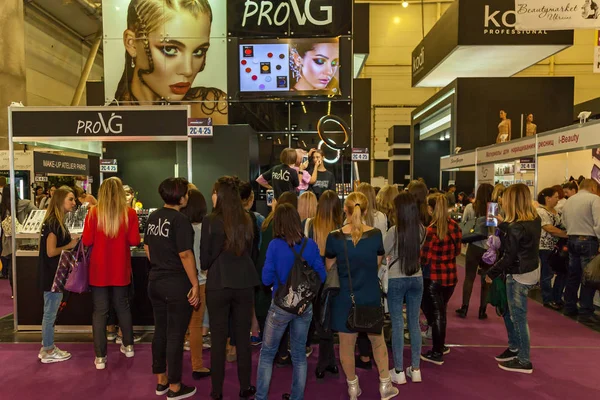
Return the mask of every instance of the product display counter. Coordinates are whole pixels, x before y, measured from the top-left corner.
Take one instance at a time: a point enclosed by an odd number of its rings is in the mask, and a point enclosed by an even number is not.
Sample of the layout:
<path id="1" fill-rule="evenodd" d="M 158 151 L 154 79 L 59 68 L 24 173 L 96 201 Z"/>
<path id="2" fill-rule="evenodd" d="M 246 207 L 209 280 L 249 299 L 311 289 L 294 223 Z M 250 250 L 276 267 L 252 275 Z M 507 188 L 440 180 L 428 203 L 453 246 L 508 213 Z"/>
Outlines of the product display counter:
<path id="1" fill-rule="evenodd" d="M 43 292 L 39 289 L 38 268 L 38 252 L 39 234 L 17 234 L 16 271 L 17 314 L 18 322 L 17 331 L 40 331 L 43 311 Z M 131 250 L 132 258 L 133 286 L 131 304 L 131 311 L 135 330 L 151 330 L 154 324 L 151 304 L 147 295 L 148 276 L 150 265 L 142 248 L 134 248 Z M 56 329 L 60 332 L 76 331 L 81 332 L 91 332 L 93 306 L 91 293 L 77 294 L 65 294 L 63 301 L 67 301 L 66 307 L 60 312 L 56 322 Z"/>

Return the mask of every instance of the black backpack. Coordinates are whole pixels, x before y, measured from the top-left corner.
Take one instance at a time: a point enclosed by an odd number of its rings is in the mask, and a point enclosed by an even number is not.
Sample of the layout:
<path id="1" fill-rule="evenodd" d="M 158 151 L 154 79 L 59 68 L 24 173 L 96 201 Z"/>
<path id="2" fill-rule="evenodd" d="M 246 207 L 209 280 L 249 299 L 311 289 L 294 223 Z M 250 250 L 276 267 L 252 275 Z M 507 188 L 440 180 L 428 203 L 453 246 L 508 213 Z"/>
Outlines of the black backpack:
<path id="1" fill-rule="evenodd" d="M 303 239 L 303 243 L 299 254 L 294 250 L 293 246 L 290 247 L 295 256 L 294 263 L 289 273 L 286 284 L 280 283 L 274 297 L 274 301 L 275 305 L 287 312 L 297 315 L 302 315 L 306 309 L 317 295 L 321 284 L 320 278 L 314 269 L 310 267 L 302 257 L 302 254 L 309 239 Z"/>

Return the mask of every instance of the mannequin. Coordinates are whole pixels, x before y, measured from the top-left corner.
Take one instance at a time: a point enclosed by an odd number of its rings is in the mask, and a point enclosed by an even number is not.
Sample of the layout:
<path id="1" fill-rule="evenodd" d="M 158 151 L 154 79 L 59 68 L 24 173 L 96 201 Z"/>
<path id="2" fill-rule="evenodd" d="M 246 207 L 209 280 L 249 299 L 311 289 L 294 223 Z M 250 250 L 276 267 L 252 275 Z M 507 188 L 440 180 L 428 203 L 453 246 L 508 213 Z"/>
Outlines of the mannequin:
<path id="1" fill-rule="evenodd" d="M 500 110 L 500 115 L 501 121 L 498 126 L 498 135 L 495 143 L 500 143 L 507 142 L 511 140 L 511 120 L 507 119 L 507 115 L 504 110 Z"/>
<path id="2" fill-rule="evenodd" d="M 527 117 L 526 122 L 526 126 L 525 133 L 526 131 L 526 136 L 533 136 L 537 134 L 537 125 L 533 123 L 534 118 L 533 114 L 528 114 Z"/>

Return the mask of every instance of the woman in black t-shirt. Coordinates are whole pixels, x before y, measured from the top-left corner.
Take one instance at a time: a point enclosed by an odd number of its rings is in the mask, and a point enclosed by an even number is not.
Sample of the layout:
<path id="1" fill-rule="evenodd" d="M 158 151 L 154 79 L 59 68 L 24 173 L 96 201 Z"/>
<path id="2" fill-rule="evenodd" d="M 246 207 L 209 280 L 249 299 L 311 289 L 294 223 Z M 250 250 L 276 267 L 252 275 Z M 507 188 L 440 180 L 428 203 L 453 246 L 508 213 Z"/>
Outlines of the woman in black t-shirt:
<path id="1" fill-rule="evenodd" d="M 281 164 L 275 166 L 257 178 L 256 182 L 267 189 L 273 189 L 275 198 L 278 199 L 284 192 L 296 192 L 296 190 L 300 184 L 298 173 L 293 167 L 296 165 L 297 157 L 298 156 L 296 150 L 291 148 L 286 148 L 281 152 L 280 157 Z"/>
<path id="2" fill-rule="evenodd" d="M 313 155 L 314 165 L 310 182 L 309 190 L 316 194 L 317 200 L 325 191 L 329 190 L 336 191 L 336 182 L 334 174 L 326 169 L 324 163 L 324 152 L 320 149 L 315 151 Z"/>
<path id="3" fill-rule="evenodd" d="M 188 218 L 179 211 L 187 205 L 188 197 L 188 181 L 183 178 L 169 178 L 160 184 L 159 193 L 165 204 L 162 208 L 152 213 L 148 219 L 144 240 L 144 248 L 151 264 L 148 287 L 148 295 L 152 304 L 155 323 L 155 329 L 152 347 L 153 359 L 152 369 L 157 378 L 156 395 L 166 395 L 170 398 L 185 398 L 193 396 L 197 388 L 185 386 L 181 381 L 182 375 L 183 348 L 186 334 L 193 310 L 199 303 L 199 284 L 196 265 L 196 259 L 193 252 L 194 238 L 193 228 Z"/>
<path id="4" fill-rule="evenodd" d="M 64 223 L 66 213 L 71 212 L 76 206 L 74 192 L 69 187 L 63 186 L 55 191 L 50 201 L 42 226 L 40 241 L 40 251 L 38 265 L 39 286 L 43 290 L 44 304 L 44 309 L 42 321 L 42 346 L 38 357 L 44 364 L 65 361 L 71 358 L 71 354 L 59 349 L 54 344 L 54 325 L 63 296 L 62 292 L 52 292 L 51 290 L 62 251 L 73 249 L 77 243 L 77 239 L 73 239 Z"/>

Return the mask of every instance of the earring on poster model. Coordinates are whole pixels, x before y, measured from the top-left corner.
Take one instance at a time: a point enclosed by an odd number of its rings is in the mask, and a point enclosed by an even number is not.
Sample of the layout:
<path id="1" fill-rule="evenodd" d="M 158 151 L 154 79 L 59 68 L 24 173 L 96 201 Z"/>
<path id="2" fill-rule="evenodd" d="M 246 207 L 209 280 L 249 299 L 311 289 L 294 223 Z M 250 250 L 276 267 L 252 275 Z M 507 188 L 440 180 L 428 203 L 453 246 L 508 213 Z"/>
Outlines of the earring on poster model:
<path id="1" fill-rule="evenodd" d="M 135 59 L 136 58 L 132 57 L 131 62 L 131 68 L 135 68 Z"/>

